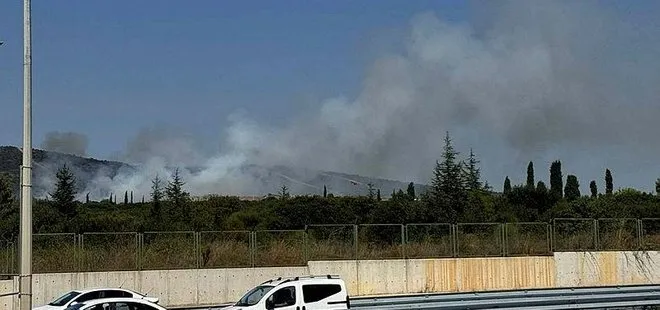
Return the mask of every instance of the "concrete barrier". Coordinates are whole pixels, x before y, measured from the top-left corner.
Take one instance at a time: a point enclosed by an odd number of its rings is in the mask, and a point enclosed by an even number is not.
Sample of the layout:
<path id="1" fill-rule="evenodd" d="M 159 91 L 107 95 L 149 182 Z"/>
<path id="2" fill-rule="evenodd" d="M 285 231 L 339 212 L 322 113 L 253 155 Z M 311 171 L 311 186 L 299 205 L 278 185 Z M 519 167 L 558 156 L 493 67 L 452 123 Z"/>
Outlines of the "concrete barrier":
<path id="1" fill-rule="evenodd" d="M 639 284 L 655 284 L 660 283 L 660 252 L 654 251 L 625 251 L 616 252 L 571 252 L 555 253 L 554 257 L 556 266 L 557 286 L 561 287 L 580 286 L 593 286 Z"/>
<path id="2" fill-rule="evenodd" d="M 270 278 L 312 274 L 338 274 L 346 281 L 350 296 L 361 296 L 434 292 L 464 292 L 503 289 L 541 288 L 575 286 L 591 286 L 660 283 L 660 255 L 656 252 L 564 252 L 549 256 L 388 260 L 314 261 L 303 267 L 241 268 L 184 270 L 136 271 L 44 274 L 35 274 L 33 280 L 33 302 L 35 306 L 42 305 L 69 290 L 99 287 L 124 287 L 160 298 L 162 305 L 173 306 L 218 304 L 235 301 L 251 287 Z M 4 281 L 0 283 L 0 290 L 7 290 L 7 286 L 15 284 Z M 6 306 L 5 299 L 0 299 L 0 305 Z M 9 306 L 8 310 L 16 310 Z"/>
<path id="3" fill-rule="evenodd" d="M 13 280 L 0 280 L 0 295 L 13 293 L 18 291 L 17 283 Z M 8 296 L 0 297 L 0 309 L 12 309 L 15 307 L 15 303 L 18 299 L 14 296 Z"/>

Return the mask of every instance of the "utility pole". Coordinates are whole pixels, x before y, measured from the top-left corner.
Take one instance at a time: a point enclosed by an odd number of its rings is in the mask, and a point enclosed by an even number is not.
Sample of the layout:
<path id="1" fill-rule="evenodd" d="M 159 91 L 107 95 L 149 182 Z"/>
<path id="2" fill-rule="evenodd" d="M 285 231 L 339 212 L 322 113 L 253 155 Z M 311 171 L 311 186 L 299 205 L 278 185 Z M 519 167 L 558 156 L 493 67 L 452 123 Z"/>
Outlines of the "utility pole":
<path id="1" fill-rule="evenodd" d="M 21 198 L 20 221 L 20 255 L 19 310 L 31 310 L 32 306 L 32 192 L 32 123 L 31 98 L 32 96 L 31 64 L 31 0 L 24 0 L 24 100 L 23 105 L 24 109 L 23 130 L 23 154 L 21 170 Z"/>

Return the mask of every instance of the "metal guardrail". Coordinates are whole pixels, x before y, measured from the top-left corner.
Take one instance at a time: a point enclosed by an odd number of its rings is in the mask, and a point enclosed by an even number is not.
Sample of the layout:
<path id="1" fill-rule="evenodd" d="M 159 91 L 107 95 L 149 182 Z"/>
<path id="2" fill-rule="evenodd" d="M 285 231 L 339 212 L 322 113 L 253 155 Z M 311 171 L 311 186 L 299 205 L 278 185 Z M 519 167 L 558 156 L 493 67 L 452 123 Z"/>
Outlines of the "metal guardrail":
<path id="1" fill-rule="evenodd" d="M 351 298 L 351 308 L 359 309 L 378 310 L 421 309 L 456 310 L 471 309 L 548 309 L 584 309 L 611 308 L 614 303 L 621 307 L 660 306 L 660 285 L 644 285 L 640 286 L 602 287 L 567 288 L 561 289 L 543 289 L 465 293 L 427 294 L 390 297 Z"/>
<path id="2" fill-rule="evenodd" d="M 354 297 L 350 299 L 350 309 L 383 310 L 423 309 L 430 310 L 505 310 L 552 310 L 575 309 L 660 309 L 660 285 L 631 285 L 630 286 L 584 287 L 493 291 L 461 293 L 442 293 L 368 297 Z M 223 305 L 180 308 L 182 310 L 216 310 L 228 305 Z"/>

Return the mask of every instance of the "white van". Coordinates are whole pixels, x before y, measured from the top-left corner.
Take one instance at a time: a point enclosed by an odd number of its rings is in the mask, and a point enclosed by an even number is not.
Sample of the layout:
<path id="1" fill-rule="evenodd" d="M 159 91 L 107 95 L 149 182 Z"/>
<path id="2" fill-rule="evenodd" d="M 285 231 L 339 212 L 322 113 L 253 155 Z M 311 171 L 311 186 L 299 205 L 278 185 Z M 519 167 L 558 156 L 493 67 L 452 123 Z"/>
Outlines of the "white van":
<path id="1" fill-rule="evenodd" d="M 234 305 L 224 308 L 224 310 L 329 310 L 342 310 L 350 308 L 350 303 L 346 288 L 344 281 L 337 276 L 326 275 L 328 276 L 312 276 L 289 278 L 279 278 L 266 281 L 250 290 Z"/>

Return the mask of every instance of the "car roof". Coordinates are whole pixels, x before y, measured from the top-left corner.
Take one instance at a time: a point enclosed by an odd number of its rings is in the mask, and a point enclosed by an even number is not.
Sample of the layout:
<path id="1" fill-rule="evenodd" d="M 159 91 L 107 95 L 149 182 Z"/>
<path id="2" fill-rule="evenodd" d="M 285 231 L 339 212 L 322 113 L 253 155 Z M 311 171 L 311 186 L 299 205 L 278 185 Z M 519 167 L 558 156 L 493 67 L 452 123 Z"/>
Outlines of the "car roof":
<path id="1" fill-rule="evenodd" d="M 81 290 L 72 290 L 72 292 L 76 292 L 82 294 L 98 291 L 105 290 L 118 290 L 132 293 L 140 295 L 143 295 L 129 289 L 124 288 L 110 287 L 98 287 L 96 288 L 92 288 Z"/>
<path id="2" fill-rule="evenodd" d="M 291 277 L 283 278 L 285 277 L 280 277 L 273 279 L 268 280 L 260 284 L 263 285 L 267 285 L 278 286 L 285 283 L 296 282 L 303 282 L 324 283 L 328 283 L 343 284 L 344 282 L 339 276 L 333 275 L 312 275 L 308 276 Z"/>

